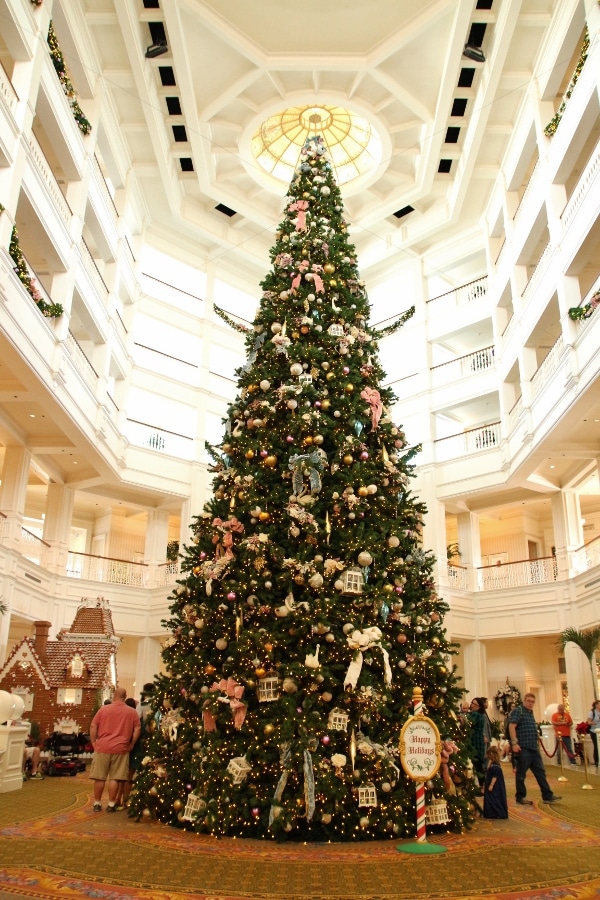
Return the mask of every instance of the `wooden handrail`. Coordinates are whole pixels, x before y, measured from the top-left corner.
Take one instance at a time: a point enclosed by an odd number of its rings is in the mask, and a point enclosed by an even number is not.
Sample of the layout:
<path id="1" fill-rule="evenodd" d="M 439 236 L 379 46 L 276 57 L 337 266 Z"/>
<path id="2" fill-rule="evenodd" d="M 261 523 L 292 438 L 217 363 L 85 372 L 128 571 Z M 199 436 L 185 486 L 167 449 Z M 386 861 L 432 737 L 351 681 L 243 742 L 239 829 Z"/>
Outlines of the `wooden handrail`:
<path id="1" fill-rule="evenodd" d="M 22 530 L 23 531 L 35 540 L 39 542 L 45 546 L 50 549 L 51 545 L 33 533 L 23 526 L 21 526 Z"/>
<path id="2" fill-rule="evenodd" d="M 168 434 L 188 440 L 193 440 L 192 437 L 175 432 L 156 426 L 136 420 L 129 418 L 128 417 L 127 421 L 138 424 L 153 430 L 155 432 L 162 434 Z"/>
<path id="3" fill-rule="evenodd" d="M 481 431 L 487 428 L 492 428 L 497 425 L 501 424 L 500 420 L 492 423 L 488 423 L 483 425 L 447 436 L 443 438 L 436 439 L 435 443 L 450 439 L 455 437 L 459 437 L 467 434 Z"/>
<path id="4" fill-rule="evenodd" d="M 134 346 L 140 347 L 162 356 L 195 368 L 198 368 L 198 365 L 188 361 L 181 358 L 176 357 L 172 355 L 140 343 L 138 342 L 134 342 Z"/>
<path id="5" fill-rule="evenodd" d="M 483 275 L 472 281 L 458 286 L 442 294 L 432 298 L 425 302 L 429 303 L 455 293 L 457 291 L 470 286 L 485 279 L 488 275 Z"/>
<path id="6" fill-rule="evenodd" d="M 69 554 L 102 560 L 113 561 L 127 564 L 128 565 L 134 565 L 139 566 L 148 567 L 148 563 L 130 561 L 118 558 L 109 557 L 101 556 L 95 554 L 91 554 L 73 550 L 68 550 Z"/>
<path id="7" fill-rule="evenodd" d="M 491 355 L 494 356 L 495 354 L 495 348 L 493 344 L 489 346 L 472 351 L 469 353 L 462 356 L 431 367 L 432 372 L 435 369 L 455 363 L 468 358 L 472 356 L 475 356 L 479 353 L 484 353 L 487 351 L 491 351 Z"/>
<path id="8" fill-rule="evenodd" d="M 521 563 L 530 563 L 537 562 L 548 559 L 549 560 L 556 560 L 556 557 L 552 556 L 547 556 L 545 557 L 540 557 L 533 559 L 525 559 L 513 561 L 505 563 L 500 563 L 477 567 L 479 569 L 491 568 L 496 569 L 504 566 L 515 565 Z"/>

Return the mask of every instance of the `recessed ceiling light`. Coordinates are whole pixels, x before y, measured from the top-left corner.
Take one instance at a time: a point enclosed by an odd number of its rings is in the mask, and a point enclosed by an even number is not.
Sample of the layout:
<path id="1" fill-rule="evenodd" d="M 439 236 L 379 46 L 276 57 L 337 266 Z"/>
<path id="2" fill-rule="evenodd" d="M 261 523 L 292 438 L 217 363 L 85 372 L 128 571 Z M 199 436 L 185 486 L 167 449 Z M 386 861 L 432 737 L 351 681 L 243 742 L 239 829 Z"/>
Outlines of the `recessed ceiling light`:
<path id="1" fill-rule="evenodd" d="M 549 466 L 551 467 L 549 468 L 554 469 L 555 467 L 555 465 L 553 464 Z"/>
<path id="2" fill-rule="evenodd" d="M 29 414 L 29 417 L 34 418 L 36 417 L 35 414 Z"/>

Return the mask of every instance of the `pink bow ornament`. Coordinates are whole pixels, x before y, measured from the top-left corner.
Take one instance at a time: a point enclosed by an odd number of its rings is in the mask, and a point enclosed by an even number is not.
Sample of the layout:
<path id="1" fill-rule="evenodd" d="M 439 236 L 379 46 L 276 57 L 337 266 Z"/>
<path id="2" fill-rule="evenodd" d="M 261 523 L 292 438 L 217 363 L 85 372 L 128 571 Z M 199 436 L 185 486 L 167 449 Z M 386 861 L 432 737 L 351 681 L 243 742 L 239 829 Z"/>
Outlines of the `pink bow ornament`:
<path id="1" fill-rule="evenodd" d="M 296 231 L 306 231 L 306 211 L 308 210 L 309 204 L 307 200 L 298 200 L 289 206 L 289 211 L 293 212 L 297 212 L 297 216 L 295 220 L 295 225 Z"/>
<path id="2" fill-rule="evenodd" d="M 241 728 L 245 719 L 247 707 L 241 700 L 244 693 L 245 687 L 237 682 L 232 678 L 228 678 L 214 683 L 211 689 L 213 691 L 222 691 L 221 695 L 216 698 L 217 702 L 229 705 L 232 713 L 234 728 L 238 730 Z M 207 701 L 203 708 L 203 722 L 205 732 L 212 732 L 216 731 L 216 719 L 211 709 L 212 701 Z"/>
<path id="3" fill-rule="evenodd" d="M 372 430 L 376 430 L 378 426 L 383 410 L 383 406 L 379 392 L 375 389 L 366 387 L 361 393 L 360 396 L 369 404 L 372 423 Z"/>

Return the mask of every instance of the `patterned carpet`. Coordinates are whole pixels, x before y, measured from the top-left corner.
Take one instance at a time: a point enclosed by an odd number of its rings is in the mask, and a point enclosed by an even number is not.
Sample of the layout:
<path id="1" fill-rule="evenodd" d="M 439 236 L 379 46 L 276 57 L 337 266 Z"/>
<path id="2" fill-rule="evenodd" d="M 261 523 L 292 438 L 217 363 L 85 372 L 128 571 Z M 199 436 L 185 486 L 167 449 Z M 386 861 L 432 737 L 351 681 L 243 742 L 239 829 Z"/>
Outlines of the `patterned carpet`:
<path id="1" fill-rule="evenodd" d="M 509 821 L 479 820 L 471 832 L 460 835 L 428 835 L 428 841 L 447 850 L 440 855 L 415 855 L 398 851 L 399 841 L 352 844 L 284 845 L 196 836 L 155 823 L 135 822 L 122 813 L 111 816 L 92 812 L 91 783 L 86 775 L 25 783 L 21 791 L 0 795 L 0 900 L 45 900 L 91 898 L 95 900 L 356 900 L 472 900 L 600 900 L 600 777 L 589 775 L 595 790 L 582 790 L 584 773 L 568 771 L 568 783 L 557 784 L 558 769 L 549 766 L 550 784 L 565 799 L 553 807 L 541 804 L 537 786 L 530 785 L 534 807 L 510 806 Z M 512 775 L 507 775 L 507 787 L 512 794 Z"/>

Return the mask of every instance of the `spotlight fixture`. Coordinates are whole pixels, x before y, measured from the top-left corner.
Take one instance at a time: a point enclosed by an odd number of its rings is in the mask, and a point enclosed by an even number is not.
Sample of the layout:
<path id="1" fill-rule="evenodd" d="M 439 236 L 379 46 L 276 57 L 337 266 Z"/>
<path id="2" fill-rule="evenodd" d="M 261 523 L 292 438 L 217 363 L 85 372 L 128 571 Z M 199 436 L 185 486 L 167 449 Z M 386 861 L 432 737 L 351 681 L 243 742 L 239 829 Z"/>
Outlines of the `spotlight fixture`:
<path id="1" fill-rule="evenodd" d="M 485 63 L 485 56 L 481 48 L 471 43 L 466 43 L 463 52 L 463 56 L 473 61 L 478 62 Z"/>
<path id="2" fill-rule="evenodd" d="M 168 46 L 166 42 L 158 42 L 154 43 L 147 47 L 145 54 L 145 59 L 151 59 L 162 55 L 168 52 Z"/>

